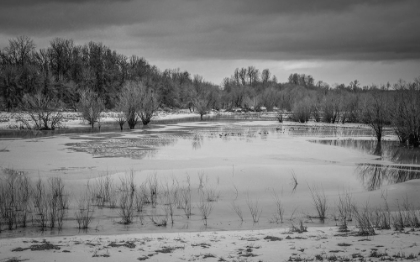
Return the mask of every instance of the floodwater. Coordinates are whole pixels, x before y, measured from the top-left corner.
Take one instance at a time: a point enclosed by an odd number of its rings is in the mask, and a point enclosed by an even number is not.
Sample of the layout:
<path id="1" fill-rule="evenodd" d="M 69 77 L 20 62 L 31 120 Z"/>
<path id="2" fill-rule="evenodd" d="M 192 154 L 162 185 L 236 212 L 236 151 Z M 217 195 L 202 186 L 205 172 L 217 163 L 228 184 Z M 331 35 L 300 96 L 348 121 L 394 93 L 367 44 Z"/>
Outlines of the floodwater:
<path id="1" fill-rule="evenodd" d="M 62 234 L 67 235 L 81 234 L 74 219 L 78 197 L 86 191 L 88 183 L 92 187 L 100 176 L 109 175 L 117 188 L 121 178 L 133 172 L 135 183 L 139 186 L 155 175 L 161 188 L 190 185 L 192 196 L 192 217 L 187 219 L 182 209 L 175 209 L 174 224 L 157 228 L 150 220 L 154 217 L 163 217 L 166 209 L 164 203 L 155 207 L 147 206 L 139 218 L 130 226 L 121 225 L 118 208 L 96 208 L 89 234 L 113 234 L 122 233 L 217 230 L 228 230 L 288 227 L 302 219 L 309 225 L 314 224 L 319 225 L 309 188 L 324 192 L 328 201 L 328 218 L 326 224 L 333 225 L 339 194 L 350 193 L 355 203 L 377 205 L 382 203 L 385 191 L 390 207 L 395 209 L 396 200 L 404 198 L 418 199 L 420 193 L 418 189 L 420 168 L 417 150 L 400 147 L 389 135 L 379 149 L 372 135 L 372 131 L 366 127 L 350 126 L 341 127 L 333 126 L 284 125 L 274 121 L 213 121 L 153 125 L 149 128 L 123 132 L 113 132 L 64 134 L 46 137 L 16 138 L 5 138 L 0 140 L 0 167 L 25 171 L 32 179 L 58 177 L 63 178 L 72 203 L 62 232 L 49 231 L 42 233 L 48 235 Z M 212 209 L 205 227 L 199 211 L 200 197 L 204 192 L 213 192 L 217 197 L 211 203 Z M 2 231 L 0 237 L 40 234 L 39 229 L 29 227 L 15 231 Z M 284 223 L 275 220 L 276 194 L 284 207 Z M 257 224 L 252 221 L 248 204 L 257 202 L 261 213 Z M 243 222 L 233 209 L 234 205 L 243 211 Z"/>

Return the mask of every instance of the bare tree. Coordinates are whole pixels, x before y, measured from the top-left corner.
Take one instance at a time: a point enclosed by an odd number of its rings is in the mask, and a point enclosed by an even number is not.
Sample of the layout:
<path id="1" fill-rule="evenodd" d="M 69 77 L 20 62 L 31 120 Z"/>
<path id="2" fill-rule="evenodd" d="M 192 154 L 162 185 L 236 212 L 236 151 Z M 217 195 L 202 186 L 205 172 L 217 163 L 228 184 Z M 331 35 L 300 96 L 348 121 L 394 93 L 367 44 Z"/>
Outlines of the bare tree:
<path id="1" fill-rule="evenodd" d="M 349 122 L 354 123 L 358 122 L 360 117 L 360 98 L 358 94 L 355 94 L 346 92 L 342 94 L 341 93 L 341 97 L 340 101 L 342 114 L 341 122 L 344 124 L 345 122 Z"/>
<path id="2" fill-rule="evenodd" d="M 261 80 L 264 88 L 265 87 L 266 87 L 269 80 L 270 80 L 271 74 L 269 70 L 270 69 L 264 69 L 261 74 Z"/>
<path id="3" fill-rule="evenodd" d="M 194 104 L 197 111 L 200 115 L 200 119 L 203 120 L 203 116 L 207 114 L 209 110 L 209 108 L 208 101 L 204 95 L 198 97 L 194 100 Z"/>
<path id="4" fill-rule="evenodd" d="M 390 111 L 391 120 L 394 130 L 398 137 L 401 143 L 405 143 L 408 141 L 409 145 L 417 148 L 420 144 L 420 110 L 419 106 L 420 100 L 420 84 L 416 83 L 410 83 L 412 84 L 396 86 L 397 91 L 394 97 L 394 103 L 393 103 Z"/>
<path id="5" fill-rule="evenodd" d="M 137 113 L 142 121 L 143 125 L 147 125 L 151 120 L 155 111 L 157 110 L 159 105 L 158 101 L 157 96 L 153 91 L 153 90 L 140 86 L 140 89 L 141 99 L 139 102 L 139 107 Z"/>
<path id="6" fill-rule="evenodd" d="M 120 130 L 123 131 L 123 127 L 124 125 L 127 121 L 125 114 L 122 112 L 118 112 L 116 117 L 115 118 L 116 121 L 120 127 Z"/>
<path id="7" fill-rule="evenodd" d="M 22 102 L 22 109 L 26 111 L 29 115 L 34 124 L 33 128 L 40 130 L 53 130 L 60 125 L 63 119 L 62 113 L 58 111 L 61 104 L 59 100 L 51 96 L 42 94 L 43 93 L 39 92 L 34 95 L 24 95 Z M 25 120 L 23 116 L 19 118 L 19 121 L 23 122 L 28 128 L 32 128 L 31 124 Z"/>
<path id="8" fill-rule="evenodd" d="M 253 66 L 249 66 L 247 70 L 247 78 L 248 76 L 249 85 L 251 86 L 256 82 L 258 81 L 259 77 L 259 70 L 257 69 Z"/>
<path id="9" fill-rule="evenodd" d="M 88 121 L 88 122 L 91 126 L 92 130 L 93 129 L 95 122 L 99 122 L 100 120 L 100 115 L 104 108 L 104 102 L 102 98 L 97 94 L 94 92 L 90 90 L 84 90 L 79 93 L 80 97 L 78 105 L 78 109 L 81 113 L 83 118 Z"/>
<path id="10" fill-rule="evenodd" d="M 362 118 L 363 122 L 371 126 L 374 132 L 378 142 L 380 142 L 382 138 L 385 125 L 389 124 L 390 120 L 388 109 L 389 109 L 388 103 L 386 95 L 383 91 L 373 91 L 375 92 L 366 96 L 363 104 L 362 111 Z"/>
<path id="11" fill-rule="evenodd" d="M 324 112 L 322 117 L 323 121 L 323 122 L 330 123 L 334 123 L 339 120 L 340 112 L 340 100 L 338 94 L 332 93 L 328 93 L 325 98 L 324 106 L 323 110 Z"/>
<path id="12" fill-rule="evenodd" d="M 303 123 L 307 122 L 309 120 L 311 113 L 312 106 L 312 102 L 310 98 L 309 97 L 305 97 L 304 99 L 297 102 L 293 105 L 293 109 L 292 120 L 297 121 Z"/>
<path id="13" fill-rule="evenodd" d="M 139 119 L 137 112 L 139 111 L 140 107 L 140 102 L 142 98 L 142 94 L 141 89 L 144 88 L 141 82 L 130 81 L 126 83 L 119 95 L 117 106 L 118 110 L 122 112 L 122 115 L 119 115 L 118 121 L 120 125 L 121 131 L 123 126 L 122 119 L 126 120 L 128 124 L 130 129 L 134 129 Z"/>
<path id="14" fill-rule="evenodd" d="M 35 45 L 33 41 L 33 40 L 26 36 L 20 36 L 15 39 L 11 40 L 9 40 L 9 47 L 6 47 L 5 51 L 8 53 L 12 61 L 12 63 L 23 66 L 27 63 L 28 63 L 35 50 Z"/>

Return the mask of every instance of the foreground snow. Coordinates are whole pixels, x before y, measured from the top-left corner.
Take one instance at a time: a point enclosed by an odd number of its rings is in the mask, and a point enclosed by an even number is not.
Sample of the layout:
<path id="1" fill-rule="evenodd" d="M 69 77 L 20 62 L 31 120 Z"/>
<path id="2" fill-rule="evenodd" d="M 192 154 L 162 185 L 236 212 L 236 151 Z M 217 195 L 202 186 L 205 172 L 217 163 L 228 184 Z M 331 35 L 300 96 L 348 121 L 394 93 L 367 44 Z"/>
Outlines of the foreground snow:
<path id="1" fill-rule="evenodd" d="M 390 230 L 378 231 L 377 235 L 366 238 L 350 234 L 338 233 L 337 227 L 324 227 L 322 228 L 310 228 L 304 233 L 291 233 L 286 229 L 208 232 L 150 234 L 102 235 L 91 236 L 87 235 L 63 237 L 51 237 L 4 239 L 0 239 L 0 256 L 6 261 L 132 261 L 141 260 L 158 261 L 314 261 L 323 259 L 327 261 L 363 261 L 363 258 L 370 261 L 391 260 L 403 260 L 419 261 L 420 231 L 395 232 Z"/>

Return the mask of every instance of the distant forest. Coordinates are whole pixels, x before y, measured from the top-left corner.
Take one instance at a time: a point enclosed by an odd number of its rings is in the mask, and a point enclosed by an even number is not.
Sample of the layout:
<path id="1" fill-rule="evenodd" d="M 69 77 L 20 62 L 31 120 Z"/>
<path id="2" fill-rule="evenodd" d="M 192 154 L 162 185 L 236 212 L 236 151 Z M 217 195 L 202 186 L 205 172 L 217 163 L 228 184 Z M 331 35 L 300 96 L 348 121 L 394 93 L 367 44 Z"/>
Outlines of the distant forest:
<path id="1" fill-rule="evenodd" d="M 414 135 L 413 141 L 418 141 L 420 132 L 420 77 L 410 82 L 400 81 L 394 84 L 362 86 L 358 80 L 332 87 L 322 81 L 316 81 L 311 75 L 299 74 L 291 74 L 286 82 L 281 83 L 268 69 L 260 70 L 252 66 L 237 69 L 219 85 L 208 82 L 198 75 L 192 76 L 189 72 L 176 69 L 167 69 L 163 71 L 148 63 L 146 59 L 134 55 L 129 57 L 120 54 L 101 43 L 91 42 L 84 45 L 77 45 L 70 39 L 54 38 L 48 48 L 37 50 L 33 40 L 25 35 L 9 40 L 9 45 L 0 51 L 0 110 L 12 111 L 25 109 L 25 97 L 41 95 L 56 99 L 63 110 L 78 110 L 81 101 L 88 92 L 102 101 L 105 110 L 123 111 L 119 105 L 124 97 L 128 98 L 137 87 L 143 90 L 139 96 L 148 96 L 156 107 L 166 110 L 181 108 L 198 109 L 202 114 L 211 109 L 218 110 L 222 109 L 231 110 L 239 108 L 244 111 L 274 110 L 292 112 L 291 120 L 305 122 L 311 119 L 330 123 L 339 122 L 375 122 L 381 126 L 389 124 L 401 129 L 396 131 L 401 140 L 405 141 Z"/>

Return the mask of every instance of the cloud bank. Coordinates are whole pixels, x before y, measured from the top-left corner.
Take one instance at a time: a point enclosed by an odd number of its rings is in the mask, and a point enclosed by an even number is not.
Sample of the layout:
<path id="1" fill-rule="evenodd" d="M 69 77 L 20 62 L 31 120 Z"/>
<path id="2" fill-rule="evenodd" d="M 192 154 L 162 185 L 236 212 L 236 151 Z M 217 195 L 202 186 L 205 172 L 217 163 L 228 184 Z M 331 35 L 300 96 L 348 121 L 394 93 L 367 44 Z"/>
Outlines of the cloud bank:
<path id="1" fill-rule="evenodd" d="M 411 61 L 420 59 L 420 17 L 417 12 L 420 8 L 420 0 L 361 0 L 349 1 L 339 0 L 295 1 L 281 0 L 158 0 L 104 0 L 66 0 L 58 2 L 51 0 L 3 0 L 0 4 L 0 45 L 5 46 L 7 37 L 26 35 L 39 39 L 41 47 L 57 36 L 74 39 L 76 42 L 85 43 L 90 40 L 101 41 L 112 48 L 128 55 L 135 54 L 157 60 L 172 60 L 197 61 L 209 59 L 214 60 L 250 60 L 286 61 L 306 60 L 329 61 L 369 61 L 373 62 L 388 61 Z"/>

